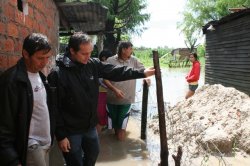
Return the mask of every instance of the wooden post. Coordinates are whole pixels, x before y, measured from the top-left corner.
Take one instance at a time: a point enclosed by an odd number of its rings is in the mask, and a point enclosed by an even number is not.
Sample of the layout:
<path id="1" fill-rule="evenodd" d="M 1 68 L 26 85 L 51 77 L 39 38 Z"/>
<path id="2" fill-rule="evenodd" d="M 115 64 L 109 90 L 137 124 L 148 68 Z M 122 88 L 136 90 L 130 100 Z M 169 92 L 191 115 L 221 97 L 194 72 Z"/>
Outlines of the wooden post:
<path id="1" fill-rule="evenodd" d="M 168 166 L 168 155 L 169 155 L 167 142 L 166 129 L 165 115 L 164 108 L 164 104 L 162 87 L 162 83 L 160 67 L 159 62 L 158 52 L 157 51 L 153 51 L 153 57 L 155 72 L 156 86 L 157 98 L 158 110 L 159 122 L 160 140 L 160 144 L 161 148 L 160 157 L 161 159 L 160 166 Z"/>
<path id="2" fill-rule="evenodd" d="M 146 134 L 147 118 L 147 113 L 148 97 L 148 85 L 146 81 L 144 79 L 143 81 L 143 90 L 142 105 L 141 123 L 141 139 L 145 140 L 146 138 Z"/>
<path id="3" fill-rule="evenodd" d="M 178 148 L 177 155 L 172 155 L 173 158 L 175 163 L 175 166 L 180 166 L 181 164 L 182 152 L 183 154 L 182 148 L 180 145 Z"/>

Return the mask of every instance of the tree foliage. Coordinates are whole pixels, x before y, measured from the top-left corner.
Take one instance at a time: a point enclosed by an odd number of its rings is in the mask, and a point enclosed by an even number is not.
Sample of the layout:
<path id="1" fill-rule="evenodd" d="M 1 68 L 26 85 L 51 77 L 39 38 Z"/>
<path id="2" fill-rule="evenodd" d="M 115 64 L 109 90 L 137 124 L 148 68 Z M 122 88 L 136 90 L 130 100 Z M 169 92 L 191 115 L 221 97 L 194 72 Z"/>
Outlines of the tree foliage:
<path id="1" fill-rule="evenodd" d="M 186 44 L 189 48 L 197 47 L 197 40 L 202 35 L 201 30 L 203 25 L 204 25 L 208 22 L 213 20 L 217 20 L 229 14 L 230 13 L 229 8 L 250 7 L 250 0 L 187 0 L 186 6 L 183 12 L 182 11 L 183 19 L 183 20 L 177 24 L 178 30 L 179 28 L 184 35 Z"/>
<path id="2" fill-rule="evenodd" d="M 133 33 L 141 34 L 145 29 L 143 26 L 144 23 L 149 20 L 150 16 L 149 14 L 145 13 L 143 13 L 143 10 L 147 7 L 146 0 L 94 0 L 92 1 L 97 2 L 107 7 L 108 9 L 108 19 L 106 22 L 106 35 L 105 33 L 106 38 L 104 43 L 104 47 L 114 52 L 116 49 L 117 45 L 121 39 L 123 35 L 128 36 L 128 34 Z"/>

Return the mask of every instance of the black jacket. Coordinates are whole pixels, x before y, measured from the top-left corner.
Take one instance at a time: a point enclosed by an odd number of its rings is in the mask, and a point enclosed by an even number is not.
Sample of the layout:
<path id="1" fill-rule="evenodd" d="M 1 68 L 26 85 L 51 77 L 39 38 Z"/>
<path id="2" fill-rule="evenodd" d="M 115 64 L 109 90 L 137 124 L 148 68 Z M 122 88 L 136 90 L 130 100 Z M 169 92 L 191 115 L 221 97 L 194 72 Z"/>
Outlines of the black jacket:
<path id="1" fill-rule="evenodd" d="M 72 62 L 69 57 L 69 53 L 58 59 L 57 64 L 58 68 L 48 76 L 49 82 L 53 82 L 54 86 L 57 86 L 58 94 L 58 110 L 56 130 L 56 136 L 59 141 L 63 139 L 69 135 L 75 134 L 79 134 L 87 131 L 91 128 L 95 127 L 97 123 L 97 111 L 98 91 L 99 83 L 98 79 L 103 78 L 114 81 L 122 81 L 130 79 L 143 78 L 145 77 L 144 70 L 138 71 L 131 68 L 125 67 L 117 67 L 113 65 L 100 62 L 98 59 L 90 59 L 87 64 L 81 64 L 76 62 Z"/>
<path id="2" fill-rule="evenodd" d="M 0 166 L 15 166 L 20 163 L 24 166 L 26 165 L 26 158 L 28 142 L 29 129 L 33 107 L 33 96 L 31 84 L 28 78 L 28 76 L 23 58 L 17 64 L 9 69 L 0 76 Z M 53 139 L 55 122 L 52 108 L 54 107 L 51 99 L 53 88 L 50 88 L 46 82 L 46 77 L 40 72 L 40 76 L 44 83 L 47 92 L 48 100 L 47 98 L 50 115 L 51 129 L 52 141 Z"/>

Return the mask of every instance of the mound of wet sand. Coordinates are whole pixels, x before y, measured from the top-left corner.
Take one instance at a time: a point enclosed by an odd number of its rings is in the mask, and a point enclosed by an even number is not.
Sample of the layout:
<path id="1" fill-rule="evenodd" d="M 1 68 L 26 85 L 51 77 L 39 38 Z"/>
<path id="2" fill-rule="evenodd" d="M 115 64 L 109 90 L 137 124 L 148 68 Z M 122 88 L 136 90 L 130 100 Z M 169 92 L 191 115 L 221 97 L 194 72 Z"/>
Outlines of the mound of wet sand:
<path id="1" fill-rule="evenodd" d="M 227 88 L 221 85 L 217 84 L 215 85 L 205 85 L 199 89 L 193 97 L 178 103 L 173 107 L 168 109 L 166 113 L 166 127 L 169 147 L 171 148 L 171 145 L 179 145 L 183 146 L 185 150 L 192 154 L 193 157 L 208 153 L 232 154 L 235 152 L 243 151 L 250 154 L 250 97 L 247 95 L 233 88 Z M 158 117 L 155 117 L 150 123 L 150 127 L 157 136 L 159 133 Z"/>

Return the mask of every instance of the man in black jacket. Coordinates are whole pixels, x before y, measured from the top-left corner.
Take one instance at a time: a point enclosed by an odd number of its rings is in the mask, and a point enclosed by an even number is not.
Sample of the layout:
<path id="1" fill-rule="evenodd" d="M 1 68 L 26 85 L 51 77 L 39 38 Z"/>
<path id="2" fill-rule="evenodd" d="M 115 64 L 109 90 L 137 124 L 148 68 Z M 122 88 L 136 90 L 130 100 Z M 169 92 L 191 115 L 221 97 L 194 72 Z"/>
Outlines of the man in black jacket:
<path id="1" fill-rule="evenodd" d="M 0 81 L 0 159 L 0 166 L 48 166 L 48 151 L 52 143 L 55 123 L 53 114 L 51 98 L 53 89 L 49 87 L 45 76 L 40 72 L 46 65 L 51 55 L 51 47 L 46 36 L 37 33 L 33 33 L 26 37 L 23 44 L 22 57 L 17 64 L 1 74 Z"/>
<path id="2" fill-rule="evenodd" d="M 90 58 L 93 47 L 90 37 L 88 35 L 78 32 L 70 37 L 67 50 L 63 56 L 57 62 L 58 67 L 57 71 L 51 73 L 49 77 L 49 81 L 54 83 L 57 87 L 58 93 L 58 110 L 56 130 L 56 136 L 59 144 L 59 148 L 62 150 L 67 166 L 94 166 L 99 152 L 99 141 L 95 126 L 97 125 L 97 109 L 99 78 L 103 78 L 115 81 L 121 81 L 130 79 L 143 78 L 154 74 L 154 69 L 133 70 L 132 68 L 124 67 L 117 67 L 113 65 L 100 62 L 98 59 Z"/>

